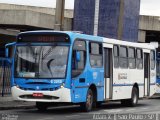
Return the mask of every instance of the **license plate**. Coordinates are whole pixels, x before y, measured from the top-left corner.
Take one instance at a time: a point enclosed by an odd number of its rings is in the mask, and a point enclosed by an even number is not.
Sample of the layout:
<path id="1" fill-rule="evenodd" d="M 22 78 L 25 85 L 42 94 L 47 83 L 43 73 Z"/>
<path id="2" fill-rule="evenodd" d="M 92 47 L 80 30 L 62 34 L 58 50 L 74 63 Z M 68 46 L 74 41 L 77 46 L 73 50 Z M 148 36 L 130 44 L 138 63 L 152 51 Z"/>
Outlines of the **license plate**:
<path id="1" fill-rule="evenodd" d="M 33 93 L 32 96 L 35 97 L 43 97 L 43 93 Z"/>

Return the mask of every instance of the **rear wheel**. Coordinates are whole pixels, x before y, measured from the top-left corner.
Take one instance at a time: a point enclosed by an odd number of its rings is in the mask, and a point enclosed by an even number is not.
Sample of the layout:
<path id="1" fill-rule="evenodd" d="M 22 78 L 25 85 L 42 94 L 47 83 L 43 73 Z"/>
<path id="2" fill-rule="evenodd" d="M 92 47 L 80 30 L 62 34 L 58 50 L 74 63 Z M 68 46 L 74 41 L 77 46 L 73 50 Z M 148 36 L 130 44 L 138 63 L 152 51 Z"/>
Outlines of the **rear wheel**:
<path id="1" fill-rule="evenodd" d="M 137 105 L 138 103 L 139 96 L 138 89 L 135 87 L 133 87 L 131 97 L 131 99 L 127 99 L 121 100 L 121 104 L 125 106 L 132 106 L 133 107 Z"/>
<path id="2" fill-rule="evenodd" d="M 133 87 L 132 92 L 132 96 L 130 100 L 129 101 L 130 106 L 136 106 L 138 103 L 139 96 L 138 91 L 139 90 L 135 87 Z"/>
<path id="3" fill-rule="evenodd" d="M 86 101 L 87 102 L 81 103 L 81 107 L 84 111 L 88 112 L 92 110 L 93 108 L 94 103 L 93 105 L 94 101 L 94 97 L 93 93 L 91 89 L 88 89 Z"/>
<path id="4" fill-rule="evenodd" d="M 36 106 L 39 111 L 46 111 L 48 107 L 48 104 L 44 102 L 36 102 Z"/>

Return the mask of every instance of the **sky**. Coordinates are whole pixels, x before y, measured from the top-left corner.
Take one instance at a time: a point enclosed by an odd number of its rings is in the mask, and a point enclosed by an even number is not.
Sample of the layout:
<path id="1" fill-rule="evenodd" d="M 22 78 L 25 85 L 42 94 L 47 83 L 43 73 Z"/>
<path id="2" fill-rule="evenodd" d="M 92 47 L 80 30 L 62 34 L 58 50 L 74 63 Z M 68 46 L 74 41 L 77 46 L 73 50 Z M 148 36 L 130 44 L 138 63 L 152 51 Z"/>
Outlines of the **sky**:
<path id="1" fill-rule="evenodd" d="M 140 14 L 145 15 L 151 15 L 156 16 L 160 16 L 160 0 L 141 0 L 141 3 Z"/>
<path id="2" fill-rule="evenodd" d="M 160 0 L 141 0 L 141 4 L 140 13 L 142 15 L 147 15 L 160 16 Z M 0 0 L 0 3 L 9 3 L 13 4 L 28 5 L 35 6 L 50 7 L 54 7 L 55 9 L 56 3 L 55 4 L 56 0 Z M 73 9 L 74 7 L 74 0 L 66 0 L 65 8 L 68 9 Z"/>

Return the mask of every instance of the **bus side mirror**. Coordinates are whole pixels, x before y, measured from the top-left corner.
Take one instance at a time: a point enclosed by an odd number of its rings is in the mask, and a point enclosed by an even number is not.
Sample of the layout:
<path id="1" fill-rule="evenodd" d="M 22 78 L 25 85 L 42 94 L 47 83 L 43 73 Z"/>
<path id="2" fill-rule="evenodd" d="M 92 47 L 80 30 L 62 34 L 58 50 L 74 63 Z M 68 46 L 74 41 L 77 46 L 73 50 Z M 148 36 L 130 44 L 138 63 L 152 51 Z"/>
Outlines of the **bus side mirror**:
<path id="1" fill-rule="evenodd" d="M 9 43 L 5 45 L 5 57 L 7 62 L 11 64 L 12 64 L 13 56 L 16 43 L 17 42 L 12 42 L 14 43 Z"/>
<path id="2" fill-rule="evenodd" d="M 80 52 L 78 51 L 76 51 L 76 61 L 79 62 L 80 62 L 81 58 Z"/>
<path id="3" fill-rule="evenodd" d="M 6 48 L 5 51 L 5 56 L 7 63 L 13 64 L 12 63 L 12 58 L 9 58 L 9 48 Z"/>
<path id="4" fill-rule="evenodd" d="M 5 57 L 8 58 L 9 58 L 9 49 L 7 47 L 5 50 Z"/>
<path id="5" fill-rule="evenodd" d="M 14 47 L 15 49 L 16 42 L 12 42 L 14 43 L 9 43 L 5 45 L 5 57 L 8 58 L 11 56 L 11 59 L 13 57 Z"/>

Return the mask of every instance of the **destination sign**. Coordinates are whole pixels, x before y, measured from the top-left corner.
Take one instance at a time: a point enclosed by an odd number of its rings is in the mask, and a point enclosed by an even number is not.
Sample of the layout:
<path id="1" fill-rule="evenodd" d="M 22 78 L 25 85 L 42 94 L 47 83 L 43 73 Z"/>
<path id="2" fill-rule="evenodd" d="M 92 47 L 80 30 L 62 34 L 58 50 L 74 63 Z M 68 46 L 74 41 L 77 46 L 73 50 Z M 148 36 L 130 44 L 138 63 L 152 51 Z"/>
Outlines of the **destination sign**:
<path id="1" fill-rule="evenodd" d="M 37 42 L 35 43 L 45 43 L 60 42 L 69 42 L 69 37 L 68 36 L 63 34 L 61 35 L 62 34 L 56 35 L 30 35 L 32 34 L 28 35 L 22 35 L 24 34 L 20 35 L 19 34 L 17 42 L 33 43 Z"/>

